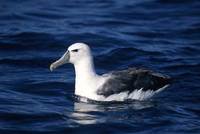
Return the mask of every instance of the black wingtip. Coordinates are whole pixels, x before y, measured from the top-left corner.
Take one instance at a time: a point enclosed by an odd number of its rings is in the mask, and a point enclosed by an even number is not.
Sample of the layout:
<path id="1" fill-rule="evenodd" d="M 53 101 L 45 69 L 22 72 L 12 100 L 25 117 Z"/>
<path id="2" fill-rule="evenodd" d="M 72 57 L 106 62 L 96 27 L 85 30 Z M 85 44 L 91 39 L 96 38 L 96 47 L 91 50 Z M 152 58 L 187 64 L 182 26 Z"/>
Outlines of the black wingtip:
<path id="1" fill-rule="evenodd" d="M 158 82 L 160 86 L 164 86 L 167 85 L 172 84 L 173 80 L 170 76 L 165 75 L 158 73 L 153 73 L 152 75 L 156 77 L 158 78 L 156 79 L 160 82 Z"/>
<path id="2" fill-rule="evenodd" d="M 163 80 L 165 84 L 165 85 L 172 84 L 172 78 L 170 77 L 164 77 Z"/>

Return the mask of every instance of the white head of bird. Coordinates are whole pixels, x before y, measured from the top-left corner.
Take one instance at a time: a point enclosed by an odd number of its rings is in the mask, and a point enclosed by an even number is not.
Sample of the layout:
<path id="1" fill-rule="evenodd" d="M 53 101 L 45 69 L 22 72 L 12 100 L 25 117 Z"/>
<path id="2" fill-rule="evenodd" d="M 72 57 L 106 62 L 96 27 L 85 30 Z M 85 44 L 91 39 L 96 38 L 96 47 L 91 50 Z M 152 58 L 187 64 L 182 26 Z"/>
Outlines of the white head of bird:
<path id="1" fill-rule="evenodd" d="M 88 45 L 84 43 L 76 43 L 72 44 L 72 45 L 68 47 L 67 51 L 64 53 L 62 57 L 53 63 L 51 64 L 50 69 L 52 71 L 58 67 L 64 64 L 69 63 L 74 64 L 75 68 L 76 67 L 81 65 L 83 68 L 85 63 L 88 67 L 89 66 L 93 67 L 93 61 L 91 53 L 91 51 Z"/>
<path id="2" fill-rule="evenodd" d="M 76 77 L 75 82 L 75 93 L 76 95 L 85 96 L 91 96 L 89 97 L 95 99 L 96 95 L 94 91 L 103 81 L 102 81 L 100 76 L 96 74 L 94 67 L 93 60 L 92 56 L 91 51 L 88 45 L 83 43 L 75 43 L 68 47 L 67 51 L 64 53 L 62 57 L 50 65 L 50 70 L 52 71 L 58 67 L 62 65 L 67 63 L 71 63 L 74 65 Z"/>

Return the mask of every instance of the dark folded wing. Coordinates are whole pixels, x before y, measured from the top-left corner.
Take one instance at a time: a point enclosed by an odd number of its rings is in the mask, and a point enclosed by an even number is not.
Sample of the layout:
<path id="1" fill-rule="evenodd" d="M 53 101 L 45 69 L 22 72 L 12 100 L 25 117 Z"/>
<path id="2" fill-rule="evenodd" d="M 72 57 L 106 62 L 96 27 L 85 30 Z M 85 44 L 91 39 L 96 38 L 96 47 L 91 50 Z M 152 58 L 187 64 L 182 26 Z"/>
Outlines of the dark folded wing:
<path id="1" fill-rule="evenodd" d="M 151 71 L 143 69 L 131 68 L 127 69 L 129 70 L 115 71 L 114 71 L 109 74 L 110 76 L 110 78 L 104 83 L 102 87 L 97 90 L 97 94 L 105 96 L 105 97 L 122 92 L 127 91 L 130 93 L 135 90 L 141 89 L 144 91 L 151 90 L 155 91 L 163 87 L 168 84 L 169 84 L 170 78 L 166 76 L 162 75 L 158 73 L 155 73 Z"/>

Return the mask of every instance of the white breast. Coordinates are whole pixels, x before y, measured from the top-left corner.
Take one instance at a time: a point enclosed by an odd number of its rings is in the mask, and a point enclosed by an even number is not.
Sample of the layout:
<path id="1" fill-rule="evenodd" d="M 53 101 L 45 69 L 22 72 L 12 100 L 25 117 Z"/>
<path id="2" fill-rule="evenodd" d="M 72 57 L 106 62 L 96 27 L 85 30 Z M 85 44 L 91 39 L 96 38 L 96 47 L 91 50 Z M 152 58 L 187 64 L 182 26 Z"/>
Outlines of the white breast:
<path id="1" fill-rule="evenodd" d="M 78 77 L 76 78 L 75 93 L 77 95 L 88 98 L 94 100 L 102 100 L 103 98 L 102 96 L 98 95 L 97 94 L 97 90 L 102 86 L 106 79 L 105 79 L 102 77 L 97 75 L 91 78 L 89 78 L 85 79 L 87 78 Z"/>

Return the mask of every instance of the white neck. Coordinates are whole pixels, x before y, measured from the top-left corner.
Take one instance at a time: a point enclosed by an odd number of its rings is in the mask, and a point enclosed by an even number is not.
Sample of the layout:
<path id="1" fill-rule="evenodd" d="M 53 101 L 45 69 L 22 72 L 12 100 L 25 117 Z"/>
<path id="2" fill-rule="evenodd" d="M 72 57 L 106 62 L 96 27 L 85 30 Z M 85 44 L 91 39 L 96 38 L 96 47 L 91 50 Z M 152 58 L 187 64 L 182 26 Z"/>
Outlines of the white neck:
<path id="1" fill-rule="evenodd" d="M 95 76 L 96 75 L 93 62 L 91 58 L 87 58 L 83 59 L 84 60 L 77 62 L 79 63 L 74 64 L 76 76 L 76 81 L 77 79 L 78 78 L 83 78 L 87 79 Z"/>
<path id="2" fill-rule="evenodd" d="M 97 85 L 95 83 L 97 80 L 98 76 L 95 71 L 94 68 L 93 60 L 92 57 L 85 57 L 85 58 L 78 62 L 74 64 L 76 77 L 75 86 L 75 94 L 77 95 L 84 96 L 88 96 L 88 94 L 93 94 L 95 91 L 95 87 L 93 86 Z"/>

